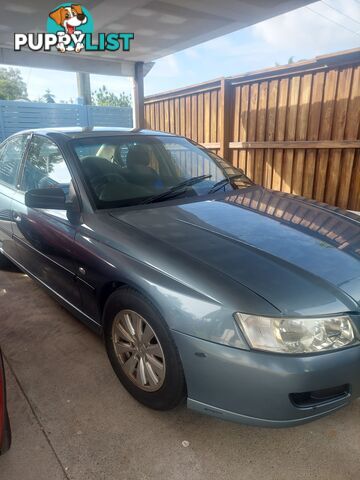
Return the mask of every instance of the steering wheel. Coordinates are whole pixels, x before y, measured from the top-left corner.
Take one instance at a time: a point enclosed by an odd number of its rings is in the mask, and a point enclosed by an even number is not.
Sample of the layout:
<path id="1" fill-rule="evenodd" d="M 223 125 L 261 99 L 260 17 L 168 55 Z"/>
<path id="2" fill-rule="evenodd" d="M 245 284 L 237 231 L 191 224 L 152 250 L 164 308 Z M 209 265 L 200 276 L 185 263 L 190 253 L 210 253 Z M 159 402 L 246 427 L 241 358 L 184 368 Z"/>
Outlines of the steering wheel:
<path id="1" fill-rule="evenodd" d="M 117 173 L 106 173 L 94 177 L 91 181 L 92 184 L 95 191 L 98 195 L 100 194 L 104 186 L 109 183 L 114 183 L 125 182 L 125 180 L 123 176 Z"/>

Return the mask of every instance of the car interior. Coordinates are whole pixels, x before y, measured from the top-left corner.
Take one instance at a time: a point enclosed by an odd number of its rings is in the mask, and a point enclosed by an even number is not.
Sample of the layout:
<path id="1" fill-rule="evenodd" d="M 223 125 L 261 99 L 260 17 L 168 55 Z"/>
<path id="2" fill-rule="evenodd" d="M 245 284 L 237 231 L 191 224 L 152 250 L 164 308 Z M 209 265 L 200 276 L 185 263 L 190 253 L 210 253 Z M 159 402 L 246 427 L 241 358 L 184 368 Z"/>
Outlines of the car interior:
<path id="1" fill-rule="evenodd" d="M 156 188 L 164 185 L 164 184 L 158 172 L 150 166 L 150 154 L 144 146 L 138 145 L 129 149 L 126 158 L 126 163 L 118 159 L 108 159 L 97 155 L 84 157 L 81 161 L 84 172 L 93 188 L 98 198 L 103 201 L 110 201 L 119 199 L 119 195 L 123 198 L 142 197 L 153 193 Z M 119 149 L 115 148 L 115 152 Z"/>
<path id="2" fill-rule="evenodd" d="M 107 202 L 118 201 L 135 198 L 148 197 L 180 183 L 190 175 L 181 168 L 175 155 L 155 144 L 142 144 L 133 141 L 129 144 L 112 145 L 103 144 L 93 151 L 91 155 L 82 155 L 77 151 L 84 173 L 99 201 Z M 196 195 L 195 191 L 186 193 Z"/>

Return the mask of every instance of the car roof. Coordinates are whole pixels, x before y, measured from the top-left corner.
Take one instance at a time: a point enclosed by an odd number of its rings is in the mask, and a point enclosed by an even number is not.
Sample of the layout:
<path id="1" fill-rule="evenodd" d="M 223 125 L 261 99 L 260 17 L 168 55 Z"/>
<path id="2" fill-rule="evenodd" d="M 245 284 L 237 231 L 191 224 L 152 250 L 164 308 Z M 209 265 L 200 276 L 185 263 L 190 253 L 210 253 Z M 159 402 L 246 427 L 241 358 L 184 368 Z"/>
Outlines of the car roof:
<path id="1" fill-rule="evenodd" d="M 74 127 L 46 128 L 31 129 L 18 132 L 16 134 L 31 133 L 37 133 L 43 135 L 59 134 L 71 138 L 78 138 L 102 136 L 127 135 L 125 136 L 133 135 L 139 135 L 146 136 L 153 135 L 172 136 L 174 135 L 165 132 L 143 129 L 124 128 L 116 127 L 79 127 Z"/>

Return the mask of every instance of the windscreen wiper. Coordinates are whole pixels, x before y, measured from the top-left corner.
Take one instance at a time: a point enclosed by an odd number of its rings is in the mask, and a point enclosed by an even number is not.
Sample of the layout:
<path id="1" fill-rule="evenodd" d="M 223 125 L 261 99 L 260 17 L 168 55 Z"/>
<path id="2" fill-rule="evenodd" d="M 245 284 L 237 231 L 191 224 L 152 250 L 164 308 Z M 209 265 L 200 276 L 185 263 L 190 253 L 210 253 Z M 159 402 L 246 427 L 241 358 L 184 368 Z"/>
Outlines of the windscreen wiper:
<path id="1" fill-rule="evenodd" d="M 167 198 L 179 194 L 183 193 L 187 188 L 203 181 L 212 177 L 212 175 L 200 175 L 202 176 L 193 177 L 182 182 L 172 187 L 165 191 L 147 198 L 143 203 L 144 204 L 156 202 Z"/>
<path id="2" fill-rule="evenodd" d="M 244 173 L 240 173 L 238 174 L 234 174 L 229 176 L 222 180 L 221 180 L 213 185 L 208 192 L 208 194 L 213 193 L 214 193 L 229 183 L 233 180 L 239 178 L 243 178 L 245 183 L 249 185 L 253 185 L 253 182 L 246 177 Z"/>

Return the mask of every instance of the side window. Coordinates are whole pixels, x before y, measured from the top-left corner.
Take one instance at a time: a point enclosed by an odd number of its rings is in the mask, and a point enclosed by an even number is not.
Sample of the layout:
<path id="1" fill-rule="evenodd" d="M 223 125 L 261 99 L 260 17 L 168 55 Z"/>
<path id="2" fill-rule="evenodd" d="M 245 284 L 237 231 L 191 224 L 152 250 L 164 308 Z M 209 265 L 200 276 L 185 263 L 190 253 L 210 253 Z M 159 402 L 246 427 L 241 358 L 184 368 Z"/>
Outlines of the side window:
<path id="1" fill-rule="evenodd" d="M 106 159 L 110 161 L 111 162 L 113 162 L 114 154 L 115 150 L 115 146 L 113 145 L 108 144 L 104 144 L 92 155 L 94 156 L 98 156 Z"/>
<path id="2" fill-rule="evenodd" d="M 11 186 L 15 186 L 17 175 L 27 143 L 29 135 L 19 135 L 9 140 L 4 144 L 2 146 L 0 150 L 0 181 L 1 181 Z"/>
<path id="3" fill-rule="evenodd" d="M 70 173 L 63 157 L 57 145 L 47 138 L 39 136 L 34 136 L 31 142 L 25 165 L 22 184 L 23 190 L 26 191 L 33 189 L 53 187 L 58 187 L 63 188 L 65 194 L 68 194 L 71 177 Z"/>

